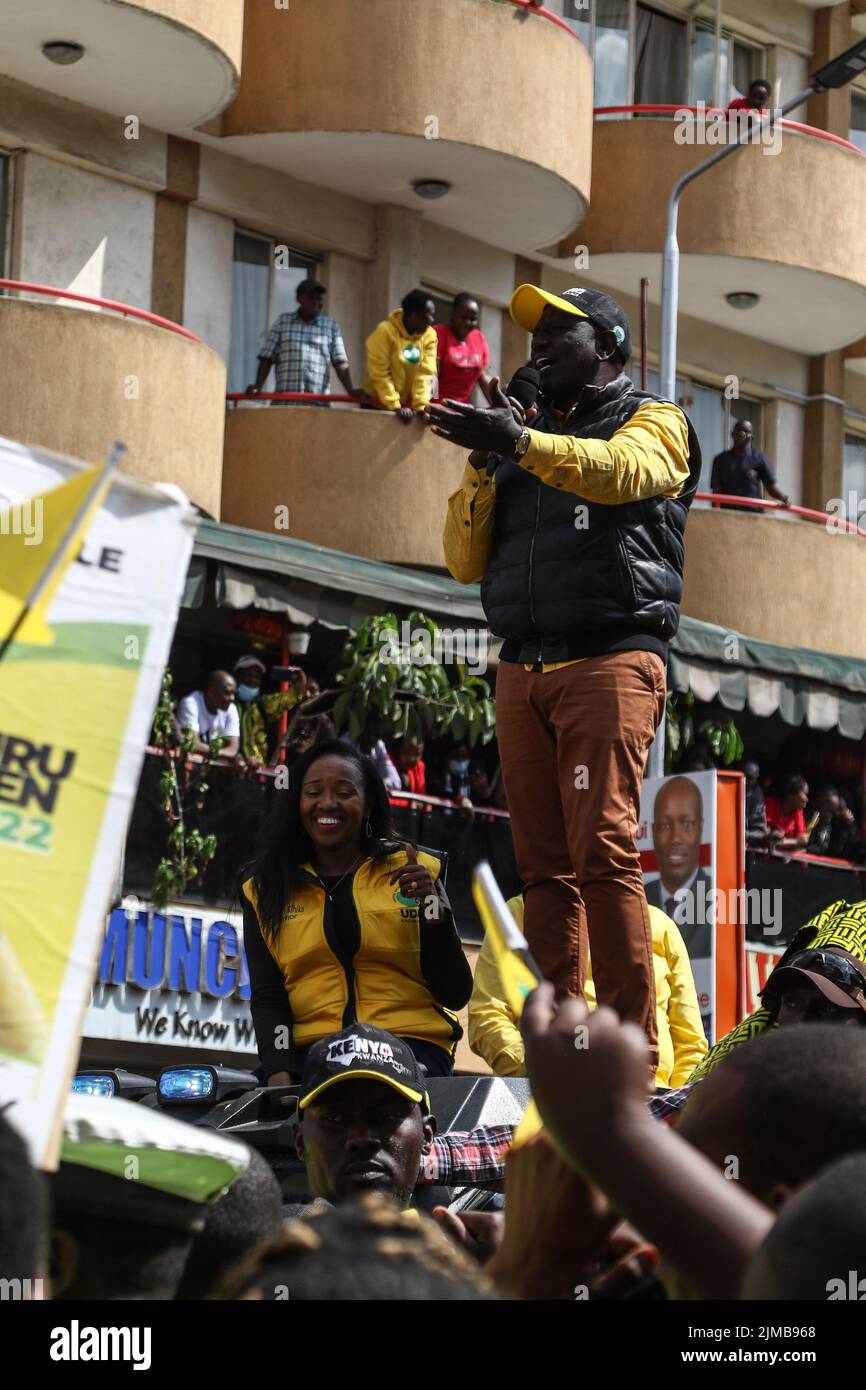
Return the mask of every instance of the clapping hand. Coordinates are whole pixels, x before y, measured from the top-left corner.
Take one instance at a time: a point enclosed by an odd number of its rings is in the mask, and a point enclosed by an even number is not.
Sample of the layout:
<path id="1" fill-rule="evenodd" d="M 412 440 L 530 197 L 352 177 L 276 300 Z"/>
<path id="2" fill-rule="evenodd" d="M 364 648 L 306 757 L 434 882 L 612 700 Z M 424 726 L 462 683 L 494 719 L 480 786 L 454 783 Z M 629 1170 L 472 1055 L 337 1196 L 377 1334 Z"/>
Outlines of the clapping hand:
<path id="1" fill-rule="evenodd" d="M 432 404 L 428 407 L 427 416 L 434 434 L 463 448 L 496 453 L 508 457 L 523 428 L 516 417 L 512 402 L 501 390 L 499 379 L 494 377 L 491 382 L 491 406 L 482 408 L 449 399 L 440 404 Z"/>

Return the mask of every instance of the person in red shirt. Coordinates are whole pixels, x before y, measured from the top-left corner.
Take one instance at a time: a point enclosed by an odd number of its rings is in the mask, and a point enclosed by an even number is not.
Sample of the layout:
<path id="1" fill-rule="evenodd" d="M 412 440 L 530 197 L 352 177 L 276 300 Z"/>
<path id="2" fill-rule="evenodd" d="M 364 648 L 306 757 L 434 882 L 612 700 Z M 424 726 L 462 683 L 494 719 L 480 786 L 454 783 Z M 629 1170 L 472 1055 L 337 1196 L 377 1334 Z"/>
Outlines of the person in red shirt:
<path id="1" fill-rule="evenodd" d="M 393 759 L 401 778 L 403 789 L 418 795 L 424 794 L 426 790 L 426 771 L 423 759 L 424 745 L 414 736 L 406 736 L 396 743 L 393 750 Z"/>
<path id="2" fill-rule="evenodd" d="M 768 838 L 775 849 L 785 851 L 804 849 L 809 839 L 803 810 L 808 803 L 809 791 L 805 777 L 796 773 L 789 773 L 780 782 L 778 795 L 768 796 L 765 801 Z"/>
<path id="3" fill-rule="evenodd" d="M 751 83 L 746 96 L 734 99 L 729 103 L 727 110 L 731 111 L 744 110 L 755 110 L 762 114 L 766 112 L 771 89 L 769 82 L 765 79 L 757 79 Z"/>
<path id="4" fill-rule="evenodd" d="M 449 324 L 436 323 L 434 327 L 438 340 L 437 366 L 438 382 L 438 400 L 451 399 L 462 402 L 469 402 L 477 383 L 489 404 L 489 348 L 485 337 L 478 327 L 480 311 L 478 302 L 466 291 L 455 296 Z"/>

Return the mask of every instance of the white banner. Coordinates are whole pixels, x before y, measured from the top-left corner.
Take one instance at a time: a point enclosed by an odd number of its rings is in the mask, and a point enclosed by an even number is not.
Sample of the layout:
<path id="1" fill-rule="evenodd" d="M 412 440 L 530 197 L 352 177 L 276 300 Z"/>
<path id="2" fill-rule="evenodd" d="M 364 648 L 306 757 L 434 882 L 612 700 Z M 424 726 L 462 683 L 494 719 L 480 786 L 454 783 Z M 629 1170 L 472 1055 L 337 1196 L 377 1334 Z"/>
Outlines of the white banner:
<path id="1" fill-rule="evenodd" d="M 9 1116 L 27 1136 L 35 1162 L 46 1168 L 57 1162 L 60 1116 L 79 1048 L 82 1018 L 92 984 L 99 946 L 173 632 L 194 536 L 193 510 L 145 484 L 118 476 L 89 523 L 81 546 L 47 607 L 48 642 L 15 639 L 0 660 L 0 1100 L 15 1102 Z M 0 516 L 7 528 L 27 525 L 25 544 L 42 544 L 39 499 L 82 471 L 78 462 L 0 439 Z"/>
<path id="2" fill-rule="evenodd" d="M 182 905 L 159 910 L 128 901 L 110 913 L 99 958 L 96 981 L 83 1028 L 85 1038 L 139 1042 L 174 1049 L 194 1049 L 203 1059 L 218 1063 L 220 1053 L 244 1053 L 258 1061 L 249 1005 L 250 985 L 239 914 Z"/>

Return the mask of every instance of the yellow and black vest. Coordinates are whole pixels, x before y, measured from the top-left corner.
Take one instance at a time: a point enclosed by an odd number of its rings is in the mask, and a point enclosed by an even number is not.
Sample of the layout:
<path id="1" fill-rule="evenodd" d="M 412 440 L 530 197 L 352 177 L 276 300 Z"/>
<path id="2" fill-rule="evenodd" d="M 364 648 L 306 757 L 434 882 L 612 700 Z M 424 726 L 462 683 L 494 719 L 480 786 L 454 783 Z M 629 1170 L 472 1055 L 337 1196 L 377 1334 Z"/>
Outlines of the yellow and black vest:
<path id="1" fill-rule="evenodd" d="M 419 908 L 417 901 L 400 896 L 399 885 L 388 882 L 392 872 L 409 861 L 403 849 L 363 863 L 355 873 L 351 889 L 360 927 L 360 944 L 348 974 L 325 930 L 325 893 L 309 865 L 302 866 L 310 878 L 297 883 L 292 901 L 285 905 L 281 925 L 274 939 L 263 931 L 262 936 L 283 975 L 293 1021 L 292 1036 L 295 1047 L 306 1047 L 355 1021 L 371 1025 L 401 1036 L 428 1041 L 453 1052 L 463 1032 L 455 1014 L 436 1003 L 421 974 Z M 419 850 L 417 861 L 427 867 L 435 883 L 441 866 L 437 859 Z M 244 894 L 258 912 L 257 895 L 251 878 L 242 885 Z"/>

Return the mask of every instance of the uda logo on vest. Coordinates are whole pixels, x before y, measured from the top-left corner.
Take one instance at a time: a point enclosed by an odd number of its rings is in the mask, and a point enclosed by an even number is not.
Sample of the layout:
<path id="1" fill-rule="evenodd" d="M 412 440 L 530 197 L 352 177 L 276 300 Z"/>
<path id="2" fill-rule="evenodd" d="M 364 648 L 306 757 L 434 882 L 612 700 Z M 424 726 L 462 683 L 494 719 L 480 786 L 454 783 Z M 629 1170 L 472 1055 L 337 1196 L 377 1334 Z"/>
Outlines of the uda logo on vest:
<path id="1" fill-rule="evenodd" d="M 406 363 L 415 364 L 420 363 L 421 357 L 420 348 L 416 345 L 407 345 L 402 349 L 401 356 Z"/>
<path id="2" fill-rule="evenodd" d="M 395 901 L 404 907 L 414 909 L 417 914 L 418 904 L 417 899 L 403 896 L 398 887 L 394 894 Z"/>

